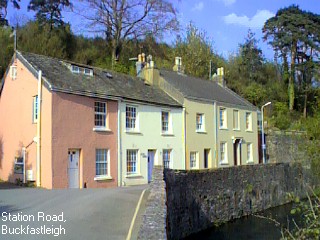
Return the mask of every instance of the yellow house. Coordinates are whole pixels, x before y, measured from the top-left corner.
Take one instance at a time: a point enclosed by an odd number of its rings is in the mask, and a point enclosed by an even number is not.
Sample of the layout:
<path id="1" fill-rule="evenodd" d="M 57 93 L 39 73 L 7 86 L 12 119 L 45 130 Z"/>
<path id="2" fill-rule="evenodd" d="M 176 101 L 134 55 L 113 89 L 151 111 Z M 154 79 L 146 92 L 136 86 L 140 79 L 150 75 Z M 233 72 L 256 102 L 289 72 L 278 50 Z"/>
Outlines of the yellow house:
<path id="1" fill-rule="evenodd" d="M 202 169 L 251 164 L 258 163 L 258 135 L 257 116 L 258 108 L 226 87 L 223 81 L 223 71 L 220 70 L 218 78 L 223 82 L 211 81 L 185 75 L 182 70 L 181 58 L 176 58 L 176 63 L 172 71 L 155 69 L 153 61 L 146 63 L 137 62 L 138 75 L 145 79 L 146 83 L 157 85 L 177 101 L 183 105 L 184 137 L 186 169 Z"/>

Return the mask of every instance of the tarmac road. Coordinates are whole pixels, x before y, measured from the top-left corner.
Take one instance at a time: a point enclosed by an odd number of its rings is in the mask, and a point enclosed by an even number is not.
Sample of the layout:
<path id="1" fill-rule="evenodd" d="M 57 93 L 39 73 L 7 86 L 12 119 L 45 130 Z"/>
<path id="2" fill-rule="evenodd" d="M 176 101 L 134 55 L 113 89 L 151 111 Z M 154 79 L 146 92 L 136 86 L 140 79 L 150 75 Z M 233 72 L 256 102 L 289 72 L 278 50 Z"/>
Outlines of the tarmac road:
<path id="1" fill-rule="evenodd" d="M 148 187 L 145 185 L 139 186 L 106 189 L 58 190 L 49 190 L 30 188 L 1 189 L 0 185 L 0 239 L 7 240 L 15 239 L 24 240 L 42 239 L 93 240 L 125 240 L 141 194 Z M 132 234 L 132 239 L 136 239 L 144 210 L 144 206 L 147 195 L 145 193 L 140 210 L 138 213 Z"/>

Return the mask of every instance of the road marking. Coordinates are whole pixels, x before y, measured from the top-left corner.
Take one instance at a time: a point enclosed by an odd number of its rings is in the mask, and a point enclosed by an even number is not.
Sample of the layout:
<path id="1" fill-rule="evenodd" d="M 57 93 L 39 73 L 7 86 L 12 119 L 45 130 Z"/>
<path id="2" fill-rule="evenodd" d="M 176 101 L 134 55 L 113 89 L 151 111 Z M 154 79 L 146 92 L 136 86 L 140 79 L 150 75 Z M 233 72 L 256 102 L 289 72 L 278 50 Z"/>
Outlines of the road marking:
<path id="1" fill-rule="evenodd" d="M 131 223 L 128 234 L 126 240 L 130 240 L 131 238 L 132 232 L 136 217 L 137 217 L 137 214 L 140 208 L 141 203 L 143 198 L 144 192 L 145 194 L 146 189 L 144 189 L 143 192 L 142 192 L 136 208 L 133 218 L 131 222 Z"/>

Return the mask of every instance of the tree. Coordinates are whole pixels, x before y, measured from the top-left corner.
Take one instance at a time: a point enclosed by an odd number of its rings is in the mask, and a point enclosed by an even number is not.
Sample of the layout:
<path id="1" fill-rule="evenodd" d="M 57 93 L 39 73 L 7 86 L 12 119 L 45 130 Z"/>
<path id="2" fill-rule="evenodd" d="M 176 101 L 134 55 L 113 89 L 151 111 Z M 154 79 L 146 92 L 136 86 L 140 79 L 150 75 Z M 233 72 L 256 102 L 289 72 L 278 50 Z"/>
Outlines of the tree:
<path id="1" fill-rule="evenodd" d="M 69 0 L 31 0 L 28 6 L 28 10 L 36 11 L 36 17 L 38 21 L 42 24 L 47 23 L 49 23 L 51 31 L 54 27 L 58 27 L 64 25 L 61 12 L 63 8 L 69 7 L 73 7 Z"/>
<path id="2" fill-rule="evenodd" d="M 57 28 L 51 29 L 48 24 L 40 26 L 40 22 L 34 21 L 36 22 L 30 22 L 25 26 L 18 30 L 18 49 L 23 50 L 21 51 L 31 52 L 48 56 L 65 59 L 72 59 L 73 55 L 75 51 L 74 46 L 74 36 L 71 31 L 70 25 L 66 24 L 65 26 Z"/>
<path id="3" fill-rule="evenodd" d="M 311 47 L 315 50 L 319 51 L 319 41 L 320 37 L 319 30 L 320 16 L 312 13 L 301 10 L 298 6 L 294 5 L 289 6 L 289 7 L 278 10 L 275 16 L 267 20 L 263 28 L 264 40 L 269 40 L 269 44 L 273 47 L 275 52 L 280 52 L 280 56 L 283 58 L 284 70 L 289 72 L 283 76 L 288 76 L 289 111 L 294 110 L 295 90 L 296 71 L 299 49 L 307 47 L 307 49 Z M 288 66 L 288 54 L 290 54 L 290 69 Z"/>
<path id="4" fill-rule="evenodd" d="M 242 72 L 243 72 L 245 76 L 244 77 L 251 82 L 264 82 L 266 76 L 262 76 L 262 67 L 264 60 L 261 49 L 259 49 L 257 45 L 258 41 L 255 37 L 255 34 L 249 29 L 247 37 L 245 40 L 245 43 L 239 45 L 239 54 L 241 58 L 240 68 Z"/>
<path id="5" fill-rule="evenodd" d="M 210 69 L 210 60 L 212 63 L 212 73 L 214 73 L 214 70 L 220 67 L 224 66 L 224 61 L 218 56 L 214 54 L 212 45 L 213 45 L 212 40 L 208 37 L 206 32 L 200 30 L 191 22 L 186 29 L 186 36 L 178 37 L 174 46 L 174 55 L 177 56 L 182 57 L 182 64 L 185 69 L 185 73 L 194 76 L 208 79 Z M 172 58 L 172 66 L 173 62 L 174 58 Z"/>
<path id="6" fill-rule="evenodd" d="M 178 28 L 178 22 L 176 14 L 176 10 L 171 2 L 167 0 L 82 0 L 87 4 L 87 8 L 91 10 L 84 13 L 83 8 L 75 11 L 89 21 L 91 27 L 93 27 L 96 31 L 104 33 L 108 44 L 110 44 L 112 51 L 112 56 L 113 60 L 119 60 L 122 50 L 123 43 L 129 39 L 137 39 L 142 38 L 148 34 L 152 34 L 155 36 L 160 36 L 164 33 Z"/>
<path id="7" fill-rule="evenodd" d="M 8 22 L 6 18 L 7 14 L 8 0 L 0 0 L 0 26 L 3 26 L 8 25 Z M 15 8 L 20 9 L 20 5 L 19 4 L 20 0 L 10 0 L 10 3 L 11 1 L 14 7 Z"/>
<path id="8" fill-rule="evenodd" d="M 4 75 L 6 69 L 9 64 L 10 60 L 12 57 L 14 48 L 13 43 L 13 39 L 9 36 L 13 33 L 12 32 L 11 28 L 4 26 L 5 27 L 0 27 L 0 47 L 1 45 L 0 52 L 0 79 L 2 79 L 3 73 Z"/>

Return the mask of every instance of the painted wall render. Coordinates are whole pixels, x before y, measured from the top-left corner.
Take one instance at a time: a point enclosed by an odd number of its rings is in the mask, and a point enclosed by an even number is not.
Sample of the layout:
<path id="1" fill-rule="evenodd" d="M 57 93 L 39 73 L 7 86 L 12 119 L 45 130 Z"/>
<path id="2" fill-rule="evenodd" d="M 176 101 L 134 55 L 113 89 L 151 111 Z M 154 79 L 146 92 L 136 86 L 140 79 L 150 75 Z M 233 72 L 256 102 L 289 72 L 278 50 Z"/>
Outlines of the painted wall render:
<path id="1" fill-rule="evenodd" d="M 208 168 L 212 168 L 215 167 L 215 163 L 214 158 L 216 149 L 215 148 L 215 130 L 214 117 L 215 119 L 213 104 L 211 103 L 207 103 L 194 100 L 185 99 L 184 104 L 186 111 L 186 169 L 190 169 L 190 152 L 197 152 L 197 163 L 195 169 L 204 169 L 204 150 L 209 149 Z M 196 114 L 203 114 L 204 118 L 204 123 L 205 127 L 204 131 L 196 131 Z"/>
<path id="2" fill-rule="evenodd" d="M 36 144 L 33 140 L 37 134 L 37 124 L 33 122 L 33 97 L 37 95 L 38 82 L 36 77 L 28 71 L 28 69 L 18 60 L 16 60 L 17 74 L 16 80 L 11 78 L 10 73 L 6 76 L 0 99 L 0 136 L 2 148 L 2 153 L 0 157 L 0 178 L 7 181 L 8 180 L 14 182 L 17 178 L 23 179 L 23 174 L 14 174 L 14 164 L 16 156 L 22 157 L 22 147 L 28 147 L 26 153 L 26 170 L 32 170 L 34 180 L 36 177 Z M 43 145 L 41 153 L 45 163 L 51 159 L 51 148 L 50 143 L 51 129 L 50 125 L 51 113 L 51 104 L 50 93 L 43 87 L 43 104 L 45 108 L 44 113 L 42 118 L 44 122 L 49 123 L 43 125 L 43 138 L 42 136 Z M 51 185 L 50 175 L 51 177 L 51 165 L 49 164 L 44 168 L 42 170 L 42 176 L 44 187 L 50 187 Z"/>
<path id="3" fill-rule="evenodd" d="M 182 108 L 174 108 L 149 105 L 144 105 L 139 103 L 121 102 L 120 105 L 121 116 L 120 143 L 121 148 L 120 153 L 120 157 L 122 168 L 121 173 L 121 185 L 127 185 L 144 184 L 148 183 L 148 150 L 154 150 L 155 154 L 154 165 L 163 165 L 163 149 L 172 149 L 170 167 L 174 169 L 185 169 L 184 154 L 184 140 Z M 132 106 L 137 108 L 137 131 L 128 131 L 126 128 L 126 106 Z M 138 150 L 137 174 L 129 175 L 127 173 L 127 150 L 131 150 Z M 168 134 L 162 134 L 161 121 L 161 110 L 170 112 L 172 127 L 172 133 Z"/>
<path id="4" fill-rule="evenodd" d="M 106 100 L 55 92 L 53 95 L 53 107 L 52 130 L 52 147 L 53 153 L 52 157 L 53 163 L 53 188 L 68 188 L 68 177 L 67 173 L 68 165 L 68 151 L 73 149 L 80 150 L 80 157 L 79 176 L 80 188 L 85 186 L 89 188 L 112 187 L 117 186 L 117 126 L 117 113 L 118 105 L 117 101 Z M 96 168 L 96 149 L 108 149 L 110 158 L 110 172 L 112 179 L 104 180 L 95 180 Z M 94 101 L 105 102 L 107 110 L 107 125 L 108 131 L 94 131 Z"/>
<path id="5" fill-rule="evenodd" d="M 241 165 L 254 164 L 252 163 L 258 164 L 259 160 L 258 155 L 258 135 L 257 116 L 257 112 L 255 111 L 243 109 L 238 106 L 232 106 L 218 103 L 216 111 L 217 121 L 217 140 L 218 138 L 217 147 L 217 159 L 216 166 L 234 166 L 234 139 L 242 139 L 241 148 Z M 228 162 L 223 164 L 220 160 L 220 151 L 219 147 L 221 142 L 225 142 L 227 145 L 227 154 Z M 220 128 L 220 108 L 225 108 L 226 110 L 227 128 Z M 238 109 L 239 113 L 239 129 L 233 129 L 233 111 Z M 252 130 L 246 130 L 246 120 L 245 115 L 247 112 L 252 114 Z M 247 160 L 247 146 L 248 142 L 252 144 L 252 162 Z M 240 162 L 238 158 L 238 164 Z"/>

